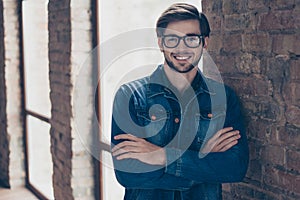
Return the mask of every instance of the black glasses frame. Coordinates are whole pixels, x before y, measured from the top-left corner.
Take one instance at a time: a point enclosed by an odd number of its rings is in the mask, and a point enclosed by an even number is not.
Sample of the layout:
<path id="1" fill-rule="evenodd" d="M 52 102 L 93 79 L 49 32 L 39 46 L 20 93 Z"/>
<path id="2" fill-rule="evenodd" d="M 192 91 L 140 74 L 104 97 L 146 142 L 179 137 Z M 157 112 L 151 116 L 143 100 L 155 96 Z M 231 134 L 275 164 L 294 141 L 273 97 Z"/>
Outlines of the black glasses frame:
<path id="1" fill-rule="evenodd" d="M 201 44 L 202 42 L 204 45 L 204 39 L 203 35 L 199 35 L 195 34 L 196 35 L 188 35 L 180 37 L 181 36 L 173 35 L 166 35 L 162 36 L 162 41 L 164 45 L 168 48 L 176 48 L 179 44 L 182 39 L 183 39 L 185 45 L 190 48 L 198 48 Z M 192 46 L 188 45 L 187 40 L 186 42 L 186 38 L 191 37 L 195 37 L 195 36 L 199 38 L 199 42 L 197 46 Z M 168 46 L 165 41 L 165 37 L 166 38 L 169 37 L 174 37 L 178 39 L 177 44 L 173 46 Z"/>

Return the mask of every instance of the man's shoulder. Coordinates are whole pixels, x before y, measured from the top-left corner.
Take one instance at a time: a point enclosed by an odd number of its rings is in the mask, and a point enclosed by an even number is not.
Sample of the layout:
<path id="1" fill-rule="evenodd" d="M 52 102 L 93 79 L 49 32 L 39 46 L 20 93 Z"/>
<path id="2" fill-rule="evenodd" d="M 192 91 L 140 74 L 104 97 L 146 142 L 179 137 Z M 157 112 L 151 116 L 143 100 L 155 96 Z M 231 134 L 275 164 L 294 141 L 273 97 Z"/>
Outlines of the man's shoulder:
<path id="1" fill-rule="evenodd" d="M 139 94 L 140 93 L 144 94 L 147 90 L 151 84 L 156 83 L 160 83 L 160 81 L 159 81 L 162 75 L 162 65 L 159 65 L 154 72 L 151 73 L 151 74 L 135 80 L 125 83 L 119 88 L 119 90 L 128 92 L 131 94 L 135 93 Z"/>
<path id="2" fill-rule="evenodd" d="M 121 89 L 129 90 L 133 92 L 133 91 L 142 90 L 146 89 L 146 87 L 149 83 L 149 78 L 150 80 L 149 76 L 148 76 L 141 78 L 125 83 L 122 85 L 121 85 L 120 89 L 123 88 Z"/>
<path id="3" fill-rule="evenodd" d="M 121 85 L 118 90 L 115 96 L 115 98 L 126 98 L 139 97 L 139 98 L 147 96 L 146 95 L 147 86 L 149 83 L 149 76 L 148 76 L 128 82 Z"/>

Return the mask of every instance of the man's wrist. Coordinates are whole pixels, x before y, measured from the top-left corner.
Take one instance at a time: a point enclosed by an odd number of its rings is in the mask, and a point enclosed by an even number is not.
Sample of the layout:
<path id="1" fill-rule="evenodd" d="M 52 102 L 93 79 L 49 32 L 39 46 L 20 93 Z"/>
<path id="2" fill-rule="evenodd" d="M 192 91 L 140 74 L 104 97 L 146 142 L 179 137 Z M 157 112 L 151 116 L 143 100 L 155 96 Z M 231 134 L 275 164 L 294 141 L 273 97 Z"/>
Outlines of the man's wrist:
<path id="1" fill-rule="evenodd" d="M 160 152 L 159 156 L 160 154 L 159 158 L 160 160 L 159 161 L 160 165 L 166 165 L 166 152 L 164 148 L 160 148 L 159 150 Z"/>

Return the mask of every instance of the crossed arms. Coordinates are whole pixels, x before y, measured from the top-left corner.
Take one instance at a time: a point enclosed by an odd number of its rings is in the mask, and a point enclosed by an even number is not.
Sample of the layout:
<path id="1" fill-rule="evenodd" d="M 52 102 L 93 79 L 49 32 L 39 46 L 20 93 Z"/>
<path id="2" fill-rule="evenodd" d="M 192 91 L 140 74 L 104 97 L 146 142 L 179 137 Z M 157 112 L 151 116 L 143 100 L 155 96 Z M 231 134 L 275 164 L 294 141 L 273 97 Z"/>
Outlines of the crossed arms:
<path id="1" fill-rule="evenodd" d="M 202 149 L 202 153 L 209 153 L 203 158 L 199 158 L 199 151 L 187 150 L 183 151 L 179 149 L 165 148 L 155 145 L 142 138 L 137 137 L 128 132 L 124 133 L 113 118 L 112 123 L 112 143 L 116 146 L 112 146 L 112 155 L 114 159 L 115 169 L 117 179 L 123 186 L 128 188 L 161 189 L 172 189 L 176 190 L 187 189 L 196 183 L 211 182 L 215 183 L 236 182 L 242 180 L 246 172 L 248 164 L 248 146 L 244 128 L 241 120 L 241 116 L 238 99 L 233 92 L 228 97 L 227 115 L 235 115 L 225 122 L 224 128 L 220 130 L 211 138 L 208 141 Z M 117 93 L 114 104 L 113 117 L 116 111 L 121 115 L 125 106 L 121 103 L 127 101 L 121 98 L 129 98 L 124 90 L 120 89 Z M 143 171 L 130 171 L 123 170 L 118 166 L 132 167 L 148 169 Z"/>

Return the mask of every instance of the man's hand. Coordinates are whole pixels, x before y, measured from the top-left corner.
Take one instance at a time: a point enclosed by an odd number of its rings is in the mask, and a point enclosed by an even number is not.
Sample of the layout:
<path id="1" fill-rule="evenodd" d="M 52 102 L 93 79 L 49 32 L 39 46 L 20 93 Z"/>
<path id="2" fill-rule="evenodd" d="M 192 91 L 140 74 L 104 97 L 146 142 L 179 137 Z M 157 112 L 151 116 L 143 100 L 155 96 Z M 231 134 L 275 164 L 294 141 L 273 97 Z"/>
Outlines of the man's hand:
<path id="1" fill-rule="evenodd" d="M 223 152 L 229 149 L 238 143 L 238 139 L 241 137 L 238 130 L 234 130 L 234 132 L 232 127 L 227 127 L 229 128 L 224 128 L 218 131 L 213 137 L 209 139 L 201 151 L 201 153 L 218 152 Z"/>
<path id="2" fill-rule="evenodd" d="M 149 142 L 142 138 L 139 138 L 130 134 L 121 134 L 114 137 L 115 140 L 127 140 L 118 144 L 112 148 L 112 154 L 114 157 L 115 155 L 117 160 L 130 159 L 128 158 L 135 159 L 136 159 L 142 162 L 152 165 L 164 165 L 166 161 L 166 159 L 165 150 L 161 147 L 155 145 Z"/>

